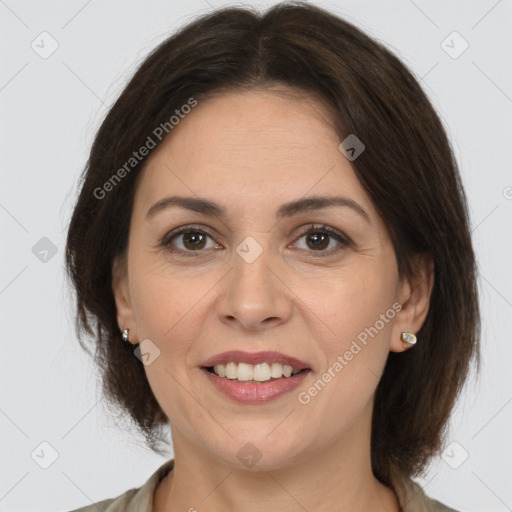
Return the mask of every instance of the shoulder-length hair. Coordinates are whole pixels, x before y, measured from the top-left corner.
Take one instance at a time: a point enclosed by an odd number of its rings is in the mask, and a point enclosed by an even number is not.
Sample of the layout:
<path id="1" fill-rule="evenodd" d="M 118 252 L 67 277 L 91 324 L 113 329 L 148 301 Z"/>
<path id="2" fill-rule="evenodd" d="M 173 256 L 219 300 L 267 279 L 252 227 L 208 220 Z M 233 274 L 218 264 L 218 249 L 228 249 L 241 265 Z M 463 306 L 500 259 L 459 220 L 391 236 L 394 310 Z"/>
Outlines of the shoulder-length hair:
<path id="1" fill-rule="evenodd" d="M 432 257 L 434 265 L 434 282 L 428 314 L 418 334 L 419 344 L 405 353 L 390 353 L 375 396 L 371 442 L 371 464 L 376 478 L 389 485 L 395 473 L 410 476 L 418 475 L 441 447 L 448 419 L 474 358 L 479 363 L 480 321 L 476 281 L 477 271 L 470 233 L 467 204 L 455 158 L 440 119 L 416 79 L 395 55 L 350 23 L 321 8 L 301 2 L 283 2 L 261 14 L 250 8 L 232 7 L 220 9 L 193 20 L 154 49 L 139 67 L 99 127 L 83 175 L 83 181 L 67 234 L 66 261 L 68 274 L 76 291 L 76 327 L 82 347 L 87 350 L 84 337 L 93 342 L 107 402 L 130 415 L 152 450 L 161 454 L 162 431 L 169 421 L 152 393 L 140 360 L 133 354 L 133 345 L 121 342 L 112 287 L 113 262 L 126 251 L 133 200 L 138 178 L 147 156 L 132 160 L 133 152 L 153 141 L 157 145 L 168 136 L 172 137 L 170 118 L 192 99 L 199 102 L 219 90 L 240 90 L 281 85 L 316 96 L 327 105 L 341 142 L 352 133 L 365 143 L 365 150 L 352 164 L 354 172 L 390 231 L 400 277 L 413 276 L 413 256 L 424 252 Z"/>

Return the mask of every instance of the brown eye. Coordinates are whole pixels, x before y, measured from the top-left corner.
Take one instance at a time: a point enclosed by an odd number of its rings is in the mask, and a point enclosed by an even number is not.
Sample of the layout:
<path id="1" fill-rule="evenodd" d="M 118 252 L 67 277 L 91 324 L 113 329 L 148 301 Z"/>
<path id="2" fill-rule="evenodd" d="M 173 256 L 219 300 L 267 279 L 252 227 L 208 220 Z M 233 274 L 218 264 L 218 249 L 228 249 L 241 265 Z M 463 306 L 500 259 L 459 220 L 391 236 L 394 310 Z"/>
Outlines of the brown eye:
<path id="1" fill-rule="evenodd" d="M 184 226 L 165 235 L 159 244 L 170 252 L 181 254 L 186 256 L 195 254 L 199 256 L 208 249 L 212 249 L 220 247 L 214 241 L 212 236 L 205 231 L 197 229 L 192 226 Z M 300 249 L 310 253 L 313 257 L 325 257 L 330 256 L 346 247 L 351 245 L 350 239 L 336 230 L 324 225 L 312 225 L 309 230 L 303 233 L 294 244 L 298 244 L 298 240 L 305 239 L 305 247 L 299 247 Z M 212 241 L 208 247 L 208 239 Z"/>
<path id="2" fill-rule="evenodd" d="M 351 245 L 351 242 L 348 238 L 337 231 L 324 225 L 317 226 L 313 225 L 310 229 L 301 235 L 297 240 L 305 239 L 305 250 L 312 253 L 319 253 L 317 254 L 312 254 L 316 257 L 325 257 L 337 252 L 342 249 Z M 334 239 L 335 243 L 330 244 Z"/>
<path id="3" fill-rule="evenodd" d="M 320 233 L 308 233 L 306 236 L 307 243 L 310 248 L 317 250 L 324 250 L 328 247 L 330 235 L 324 233 Z"/>
<path id="4" fill-rule="evenodd" d="M 213 240 L 211 236 L 203 231 L 189 227 L 183 227 L 166 235 L 161 242 L 161 246 L 165 247 L 169 251 L 186 253 L 187 252 L 200 252 L 206 249 L 213 248 L 215 244 L 208 246 L 207 247 L 208 239 Z"/>
<path id="5" fill-rule="evenodd" d="M 199 232 L 195 232 L 186 232 L 182 234 L 183 245 L 188 249 L 195 250 L 204 248 L 206 237 L 205 235 Z"/>

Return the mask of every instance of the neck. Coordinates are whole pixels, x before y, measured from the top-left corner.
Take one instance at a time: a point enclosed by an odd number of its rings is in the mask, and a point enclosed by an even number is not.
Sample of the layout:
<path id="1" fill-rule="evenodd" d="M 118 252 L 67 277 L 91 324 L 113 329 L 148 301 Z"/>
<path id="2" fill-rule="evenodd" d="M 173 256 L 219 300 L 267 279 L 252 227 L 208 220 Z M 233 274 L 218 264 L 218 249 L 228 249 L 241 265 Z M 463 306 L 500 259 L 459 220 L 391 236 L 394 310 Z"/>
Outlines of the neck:
<path id="1" fill-rule="evenodd" d="M 187 510 L 192 511 L 206 509 L 212 511 L 239 510 L 254 512 L 264 509 L 269 512 L 292 512 L 300 509 L 321 512 L 336 510 L 340 512 L 361 512 L 369 510 L 377 512 L 398 512 L 400 507 L 395 493 L 376 479 L 371 470 L 369 447 L 369 433 L 345 437 L 325 451 L 302 455 L 288 465 L 273 470 L 261 471 L 237 468 L 210 454 L 201 450 L 173 428 L 173 441 L 175 456 L 174 468 L 162 482 L 155 493 L 154 512 L 172 512 Z"/>

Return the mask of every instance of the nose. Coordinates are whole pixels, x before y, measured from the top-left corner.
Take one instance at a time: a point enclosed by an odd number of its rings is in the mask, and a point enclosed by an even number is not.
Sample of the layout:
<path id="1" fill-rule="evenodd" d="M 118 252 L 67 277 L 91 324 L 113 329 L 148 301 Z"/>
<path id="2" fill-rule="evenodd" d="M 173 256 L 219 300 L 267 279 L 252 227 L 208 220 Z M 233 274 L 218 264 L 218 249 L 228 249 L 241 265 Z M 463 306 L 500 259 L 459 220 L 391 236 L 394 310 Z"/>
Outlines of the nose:
<path id="1" fill-rule="evenodd" d="M 236 325 L 247 330 L 258 331 L 287 322 L 292 314 L 293 306 L 292 293 L 286 284 L 278 265 L 274 259 L 270 257 L 270 249 L 266 248 L 253 260 L 244 258 L 243 252 L 233 254 L 234 267 L 222 281 L 220 295 L 218 301 L 218 314 L 221 321 L 231 326 Z"/>

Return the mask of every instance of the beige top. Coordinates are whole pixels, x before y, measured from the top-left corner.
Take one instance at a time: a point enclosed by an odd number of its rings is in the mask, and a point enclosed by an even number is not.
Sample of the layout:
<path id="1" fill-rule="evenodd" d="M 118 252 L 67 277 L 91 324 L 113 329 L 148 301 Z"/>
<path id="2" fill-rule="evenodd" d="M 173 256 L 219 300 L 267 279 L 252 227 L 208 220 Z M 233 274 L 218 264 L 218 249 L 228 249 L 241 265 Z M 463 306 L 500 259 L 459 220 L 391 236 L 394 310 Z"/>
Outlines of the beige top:
<path id="1" fill-rule="evenodd" d="M 70 512 L 153 512 L 153 496 L 156 489 L 161 481 L 173 468 L 175 460 L 171 459 L 158 468 L 151 476 L 142 487 L 131 489 L 116 498 L 108 499 L 82 508 L 76 509 Z M 409 480 L 395 483 L 394 487 L 401 507 L 401 512 L 458 512 L 437 501 L 427 497 L 420 486 L 410 478 Z"/>

